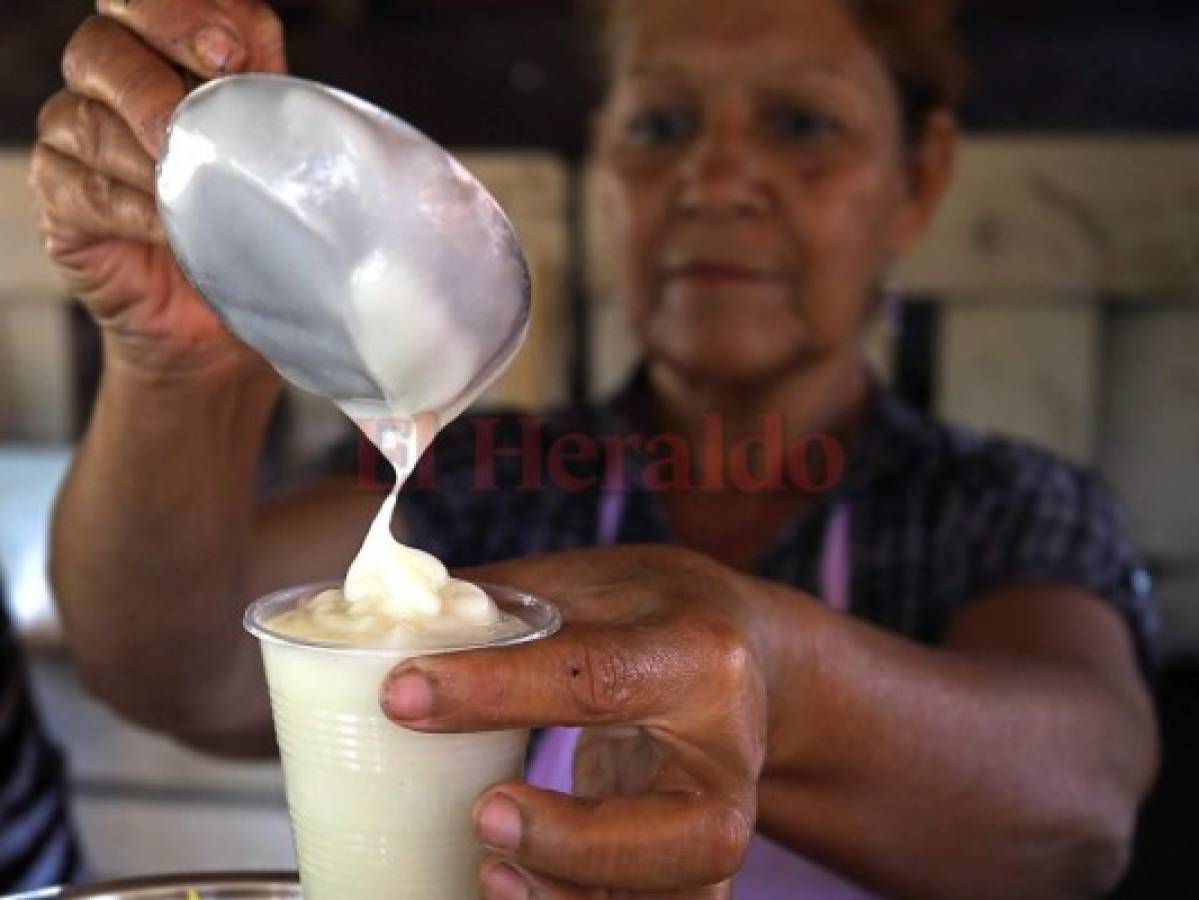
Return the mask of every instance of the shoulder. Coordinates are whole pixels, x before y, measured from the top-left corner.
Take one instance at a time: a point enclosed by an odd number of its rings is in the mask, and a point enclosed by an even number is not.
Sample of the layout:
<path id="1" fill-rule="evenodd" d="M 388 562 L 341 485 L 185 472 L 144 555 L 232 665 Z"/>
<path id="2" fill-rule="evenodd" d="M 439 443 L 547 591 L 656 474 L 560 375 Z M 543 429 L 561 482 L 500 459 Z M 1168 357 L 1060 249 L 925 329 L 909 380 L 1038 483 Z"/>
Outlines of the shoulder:
<path id="1" fill-rule="evenodd" d="M 1002 507 L 1023 506 L 1061 514 L 1092 511 L 1100 507 L 1120 519 L 1119 506 L 1104 479 L 1091 468 L 1065 459 L 1048 450 L 1027 442 L 940 421 L 912 408 L 889 394 L 881 400 L 882 438 L 886 443 L 887 466 L 882 467 L 881 480 L 892 489 L 896 487 L 930 495 L 931 500 L 978 514 Z"/>
<path id="2" fill-rule="evenodd" d="M 993 435 L 983 435 L 960 428 L 949 428 L 948 451 L 937 480 L 941 497 L 952 502 L 964 534 L 976 543 L 1010 542 L 1014 552 L 1043 557 L 1073 557 L 1078 563 L 1096 567 L 1106 560 L 1130 566 L 1139 563 L 1128 529 L 1125 512 L 1114 491 L 1098 471 L 1029 443 Z"/>
<path id="3" fill-rule="evenodd" d="M 880 484 L 878 500 L 908 510 L 905 521 L 923 532 L 931 570 L 938 576 L 930 587 L 950 610 L 998 588 L 1024 582 L 1059 582 L 1083 587 L 1118 610 L 1131 629 L 1143 663 L 1151 659 L 1156 625 L 1148 574 L 1128 530 L 1125 512 L 1112 489 L 1098 472 L 1026 442 L 939 422 L 899 404 L 890 411 L 897 433 L 906 434 L 909 456 L 906 465 L 891 472 L 889 482 Z"/>

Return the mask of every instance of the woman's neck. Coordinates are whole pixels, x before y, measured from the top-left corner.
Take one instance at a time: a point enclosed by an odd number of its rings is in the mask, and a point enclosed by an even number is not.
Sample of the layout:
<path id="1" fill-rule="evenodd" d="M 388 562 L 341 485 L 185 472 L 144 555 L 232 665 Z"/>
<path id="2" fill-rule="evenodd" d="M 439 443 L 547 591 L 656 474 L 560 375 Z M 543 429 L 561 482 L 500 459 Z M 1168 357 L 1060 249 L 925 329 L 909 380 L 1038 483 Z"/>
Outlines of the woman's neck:
<path id="1" fill-rule="evenodd" d="M 714 378 L 698 377 L 665 364 L 650 364 L 649 371 L 655 429 L 681 436 L 691 448 L 696 461 L 721 449 L 709 446 L 715 416 L 726 445 L 763 433 L 765 423 L 772 418 L 778 423 L 779 437 L 789 445 L 804 436 L 819 433 L 830 435 L 847 447 L 853 440 L 869 399 L 870 384 L 867 363 L 856 352 L 788 372 L 777 378 L 749 386 Z"/>
<path id="2" fill-rule="evenodd" d="M 796 455 L 790 451 L 810 446 L 802 439 L 815 434 L 829 435 L 841 448 L 844 463 L 860 428 L 871 389 L 866 364 L 858 357 L 828 361 L 752 387 L 693 377 L 662 364 L 649 366 L 653 419 L 646 425 L 682 440 L 691 469 L 687 489 L 665 491 L 662 501 L 676 536 L 683 544 L 739 570 L 752 571 L 785 526 L 812 503 L 815 493 L 832 485 L 844 470 L 833 475 L 826 450 L 815 469 L 806 468 L 807 452 Z"/>

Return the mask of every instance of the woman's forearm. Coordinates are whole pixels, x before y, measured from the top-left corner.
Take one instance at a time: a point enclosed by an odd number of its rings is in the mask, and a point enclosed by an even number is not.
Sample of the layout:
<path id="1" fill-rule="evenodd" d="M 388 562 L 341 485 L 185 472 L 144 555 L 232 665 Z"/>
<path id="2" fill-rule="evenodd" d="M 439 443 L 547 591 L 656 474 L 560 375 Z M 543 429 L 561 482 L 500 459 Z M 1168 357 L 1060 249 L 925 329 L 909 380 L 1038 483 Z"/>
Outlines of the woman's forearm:
<path id="1" fill-rule="evenodd" d="M 793 642 L 777 644 L 772 654 L 770 746 L 760 792 L 759 828 L 780 840 L 895 897 L 1096 897 L 1112 887 L 1125 863 L 1137 805 L 1155 766 L 1152 716 L 1142 704 L 1087 667 L 1043 658 L 1017 659 L 996 654 L 926 648 L 827 611 L 783 588 L 762 586 L 772 594 L 773 635 L 792 635 Z"/>
<path id="2" fill-rule="evenodd" d="M 73 655 L 88 687 L 131 719 L 187 737 L 193 732 L 228 731 L 229 751 L 260 721 L 267 723 L 264 698 L 246 697 L 246 685 L 260 682 L 244 673 L 258 665 L 253 645 L 240 634 L 240 609 L 244 607 L 255 478 L 263 433 L 279 389 L 278 379 L 264 369 L 249 369 L 241 368 L 204 373 L 204 377 L 158 376 L 115 366 L 106 367 L 91 422 L 60 496 L 53 521 L 51 574 Z"/>

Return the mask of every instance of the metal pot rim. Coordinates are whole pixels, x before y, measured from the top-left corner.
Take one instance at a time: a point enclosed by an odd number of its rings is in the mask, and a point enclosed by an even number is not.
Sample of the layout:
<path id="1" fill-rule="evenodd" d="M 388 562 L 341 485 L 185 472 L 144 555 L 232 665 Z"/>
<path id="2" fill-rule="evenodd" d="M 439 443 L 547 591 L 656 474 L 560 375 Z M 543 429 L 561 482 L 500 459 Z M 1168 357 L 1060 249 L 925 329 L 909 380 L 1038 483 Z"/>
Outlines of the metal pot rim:
<path id="1" fill-rule="evenodd" d="M 299 882 L 295 872 L 207 872 L 167 874 L 129 878 L 61 888 L 53 888 L 11 897 L 6 900 L 38 900 L 54 898 L 61 900 L 84 900 L 88 898 L 109 898 L 113 900 L 160 897 L 162 891 L 206 890 L 243 887 L 251 890 L 275 888 L 284 896 L 299 898 Z M 263 898 L 269 896 L 263 891 Z"/>

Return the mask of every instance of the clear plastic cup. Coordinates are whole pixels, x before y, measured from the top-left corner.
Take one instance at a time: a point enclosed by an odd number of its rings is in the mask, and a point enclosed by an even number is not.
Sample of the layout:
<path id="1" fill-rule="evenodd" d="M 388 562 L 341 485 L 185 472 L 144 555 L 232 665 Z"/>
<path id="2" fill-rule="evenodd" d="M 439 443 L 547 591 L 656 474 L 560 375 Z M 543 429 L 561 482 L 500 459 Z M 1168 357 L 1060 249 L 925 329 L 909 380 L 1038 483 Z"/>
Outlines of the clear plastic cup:
<path id="1" fill-rule="evenodd" d="M 272 631 L 267 623 L 311 596 L 340 584 L 304 585 L 268 595 L 251 604 L 245 615 L 245 628 L 260 640 L 305 900 L 474 900 L 478 897 L 477 868 L 484 853 L 474 834 L 469 812 L 479 794 L 491 785 L 520 777 L 528 739 L 527 729 L 464 734 L 425 734 L 407 730 L 383 716 L 378 693 L 386 674 L 401 660 L 427 654 L 395 649 L 362 648 L 293 638 Z M 531 627 L 528 633 L 487 644 L 427 650 L 429 654 L 514 645 L 544 638 L 556 632 L 561 620 L 554 605 L 510 588 L 480 584 L 503 611 L 518 616 Z"/>

